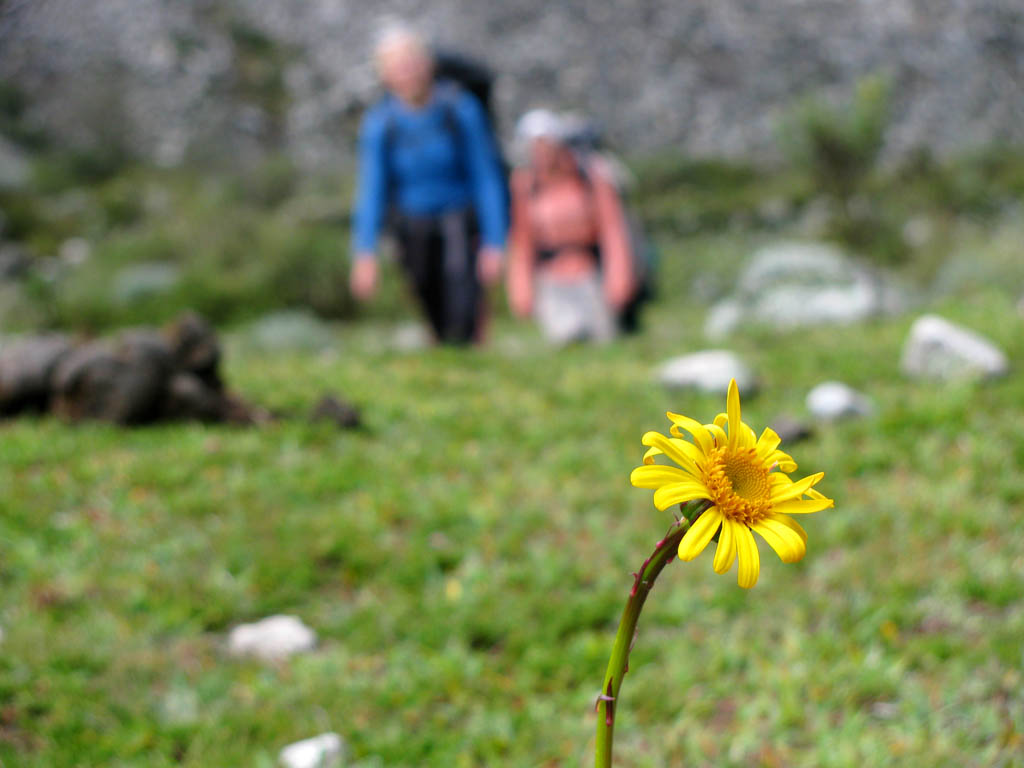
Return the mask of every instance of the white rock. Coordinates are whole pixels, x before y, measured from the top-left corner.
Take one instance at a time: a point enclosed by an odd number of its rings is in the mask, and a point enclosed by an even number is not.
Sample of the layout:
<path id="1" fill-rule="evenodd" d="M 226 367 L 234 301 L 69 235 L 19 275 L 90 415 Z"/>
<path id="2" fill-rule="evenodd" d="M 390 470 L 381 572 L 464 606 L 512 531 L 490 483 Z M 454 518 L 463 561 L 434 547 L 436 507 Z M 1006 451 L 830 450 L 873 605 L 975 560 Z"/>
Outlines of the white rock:
<path id="1" fill-rule="evenodd" d="M 744 363 L 733 352 L 726 350 L 706 350 L 667 360 L 658 368 L 658 379 L 665 386 L 671 388 L 692 388 L 703 392 L 719 394 L 727 393 L 730 380 L 735 378 L 741 394 L 752 394 L 757 388 L 756 378 L 751 368 Z"/>
<path id="2" fill-rule="evenodd" d="M 733 332 L 743 322 L 743 307 L 737 300 L 727 299 L 714 304 L 710 309 L 704 325 L 705 336 L 710 340 L 721 340 Z"/>
<path id="3" fill-rule="evenodd" d="M 923 315 L 914 322 L 904 346 L 901 365 L 903 371 L 906 375 L 940 379 L 949 379 L 969 377 L 992 377 L 1004 375 L 1008 370 L 1007 358 L 1001 350 L 985 337 L 936 315 Z"/>
<path id="4" fill-rule="evenodd" d="M 902 229 L 902 238 L 905 244 L 912 248 L 920 248 L 925 246 L 932 240 L 934 233 L 934 228 L 930 220 L 923 216 L 917 216 L 906 221 Z"/>
<path id="5" fill-rule="evenodd" d="M 295 654 L 312 650 L 316 644 L 316 633 L 295 616 L 285 615 L 275 615 L 254 623 L 239 625 L 232 630 L 228 639 L 228 651 L 233 656 L 253 656 L 266 660 L 276 660 L 283 659 Z"/>
<path id="6" fill-rule="evenodd" d="M 402 352 L 413 352 L 425 349 L 431 346 L 432 338 L 430 330 L 423 324 L 413 322 L 403 324 L 396 328 L 393 335 L 392 344 L 395 349 Z"/>
<path id="7" fill-rule="evenodd" d="M 296 351 L 319 352 L 334 348 L 336 344 L 335 336 L 330 326 L 310 312 L 302 310 L 282 310 L 265 315 L 247 326 L 246 333 L 250 342 L 261 350 L 269 352 L 289 352 Z"/>
<path id="8" fill-rule="evenodd" d="M 165 262 L 141 262 L 124 267 L 114 275 L 112 283 L 112 297 L 116 303 L 125 304 L 141 301 L 169 293 L 177 287 L 181 279 L 181 270 L 176 264 Z"/>
<path id="9" fill-rule="evenodd" d="M 337 733 L 329 732 L 291 744 L 282 749 L 279 755 L 279 762 L 283 768 L 331 768 L 342 765 L 343 753 L 343 741 Z"/>
<path id="10" fill-rule="evenodd" d="M 869 416 L 874 412 L 874 406 L 869 398 L 841 382 L 835 381 L 829 381 L 818 385 L 809 392 L 806 399 L 807 408 L 815 417 L 827 421 L 833 421 L 846 418 Z"/>
<path id="11" fill-rule="evenodd" d="M 788 242 L 765 247 L 755 252 L 739 277 L 734 294 L 713 306 L 705 323 L 705 334 L 712 339 L 722 338 L 744 322 L 782 330 L 831 324 L 845 325 L 858 322 L 875 315 L 901 311 L 906 303 L 905 297 L 891 282 L 851 260 L 840 249 L 825 243 Z"/>
<path id="12" fill-rule="evenodd" d="M 63 241 L 59 247 L 58 256 L 64 263 L 74 266 L 78 266 L 89 260 L 92 250 L 89 241 L 82 237 L 72 237 Z"/>

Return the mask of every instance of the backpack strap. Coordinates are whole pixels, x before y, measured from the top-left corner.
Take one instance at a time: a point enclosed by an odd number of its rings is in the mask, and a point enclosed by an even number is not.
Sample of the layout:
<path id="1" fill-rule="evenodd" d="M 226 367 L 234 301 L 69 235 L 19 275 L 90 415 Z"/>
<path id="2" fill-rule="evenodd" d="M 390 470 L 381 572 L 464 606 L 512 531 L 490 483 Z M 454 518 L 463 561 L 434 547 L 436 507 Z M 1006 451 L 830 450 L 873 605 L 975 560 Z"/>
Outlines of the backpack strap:
<path id="1" fill-rule="evenodd" d="M 447 80 L 436 82 L 434 96 L 441 108 L 442 127 L 450 137 L 455 147 L 464 174 L 468 175 L 468 164 L 463 130 L 457 112 L 457 101 L 460 91 L 459 87 L 456 83 Z M 399 138 L 396 97 L 388 94 L 383 101 L 385 111 L 384 144 L 385 155 L 390 158 Z"/>
<path id="2" fill-rule="evenodd" d="M 445 129 L 449 134 L 457 150 L 464 172 L 468 173 L 468 165 L 465 155 L 466 149 L 464 132 L 457 113 L 457 100 L 460 94 L 460 87 L 453 81 L 444 80 L 435 83 L 436 97 L 441 107 L 443 124 Z"/>

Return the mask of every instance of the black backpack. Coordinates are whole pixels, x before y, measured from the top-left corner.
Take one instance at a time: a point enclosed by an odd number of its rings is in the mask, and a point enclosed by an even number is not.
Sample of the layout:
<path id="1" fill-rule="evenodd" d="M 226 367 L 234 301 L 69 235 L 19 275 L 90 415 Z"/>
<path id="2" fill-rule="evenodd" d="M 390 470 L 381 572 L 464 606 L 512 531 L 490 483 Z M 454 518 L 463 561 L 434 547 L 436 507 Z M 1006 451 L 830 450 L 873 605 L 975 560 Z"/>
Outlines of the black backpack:
<path id="1" fill-rule="evenodd" d="M 479 101 L 483 108 L 493 135 L 494 133 L 495 117 L 493 101 L 493 88 L 495 77 L 493 71 L 483 62 L 463 53 L 448 49 L 438 49 L 434 51 L 434 76 L 436 81 L 452 81 L 470 93 Z"/>

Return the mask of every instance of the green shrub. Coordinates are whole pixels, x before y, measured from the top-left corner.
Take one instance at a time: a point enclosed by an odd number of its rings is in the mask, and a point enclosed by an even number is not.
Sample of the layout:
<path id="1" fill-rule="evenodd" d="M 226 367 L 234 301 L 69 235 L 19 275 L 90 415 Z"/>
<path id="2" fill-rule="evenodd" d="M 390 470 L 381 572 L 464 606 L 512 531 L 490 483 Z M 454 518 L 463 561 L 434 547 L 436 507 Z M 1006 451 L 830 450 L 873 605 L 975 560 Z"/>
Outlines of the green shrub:
<path id="1" fill-rule="evenodd" d="M 782 123 L 780 134 L 782 149 L 794 165 L 808 173 L 820 189 L 842 199 L 854 194 L 874 168 L 883 144 L 889 113 L 889 84 L 885 78 L 875 75 L 860 79 L 850 104 L 831 105 L 818 96 L 809 96 L 799 101 Z"/>

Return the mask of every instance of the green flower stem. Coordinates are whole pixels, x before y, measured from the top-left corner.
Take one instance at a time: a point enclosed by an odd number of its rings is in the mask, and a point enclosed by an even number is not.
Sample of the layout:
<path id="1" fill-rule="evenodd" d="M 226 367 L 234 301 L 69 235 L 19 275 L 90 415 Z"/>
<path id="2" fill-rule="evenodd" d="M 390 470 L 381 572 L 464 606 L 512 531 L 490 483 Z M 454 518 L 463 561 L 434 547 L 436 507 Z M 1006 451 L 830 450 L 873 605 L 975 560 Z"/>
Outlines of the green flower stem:
<path id="1" fill-rule="evenodd" d="M 677 555 L 679 543 L 697 516 L 710 506 L 711 502 L 700 500 L 682 505 L 683 516 L 656 545 L 654 551 L 634 576 L 634 581 L 621 618 L 597 706 L 598 717 L 595 754 L 595 768 L 612 768 L 613 731 L 619 693 L 624 676 L 628 670 L 628 659 L 634 638 L 639 617 L 647 597 L 662 569 Z"/>

